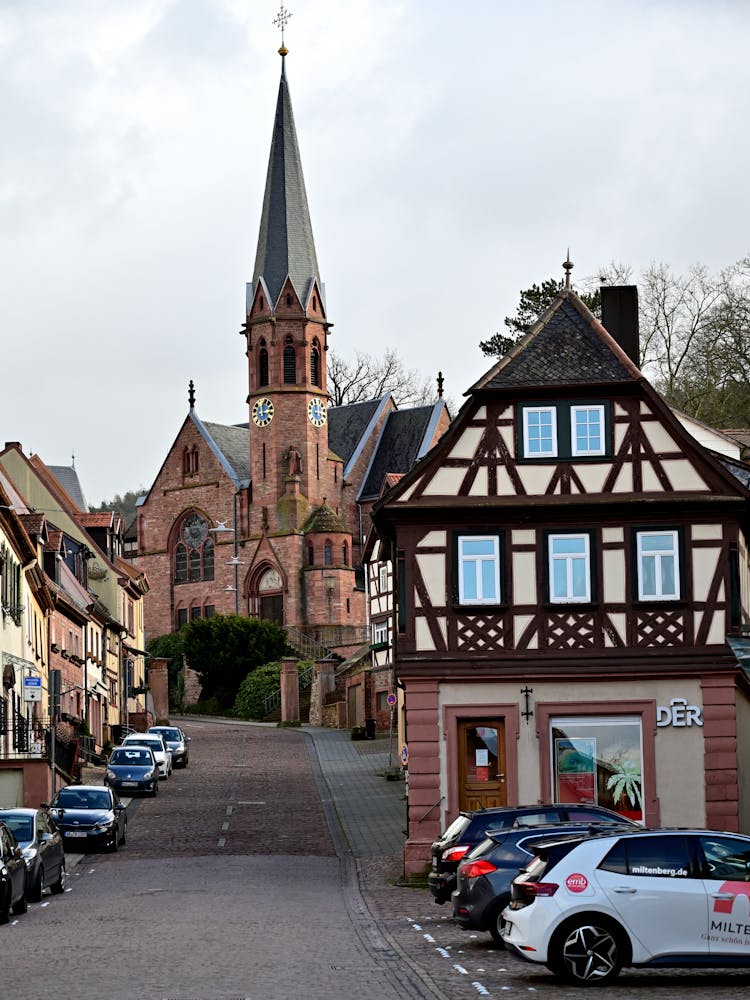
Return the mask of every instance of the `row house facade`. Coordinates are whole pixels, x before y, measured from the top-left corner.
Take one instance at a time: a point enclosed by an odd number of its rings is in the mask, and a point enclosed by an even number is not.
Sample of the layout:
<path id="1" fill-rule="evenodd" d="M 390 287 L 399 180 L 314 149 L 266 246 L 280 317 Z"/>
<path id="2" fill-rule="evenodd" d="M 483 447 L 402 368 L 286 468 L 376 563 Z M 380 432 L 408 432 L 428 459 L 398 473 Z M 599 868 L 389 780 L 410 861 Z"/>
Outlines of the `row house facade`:
<path id="1" fill-rule="evenodd" d="M 0 514 L 26 546 L 24 564 L 11 555 L 7 540 L 0 561 L 0 577 L 9 613 L 4 615 L 0 643 L 4 672 L 0 750 L 0 803 L 35 805 L 72 777 L 82 758 L 100 752 L 107 741 L 115 740 L 123 728 L 146 721 L 146 655 L 143 639 L 143 599 L 148 583 L 122 556 L 122 523 L 118 514 L 89 515 L 79 489 L 75 498 L 59 480 L 60 470 L 53 472 L 36 456 L 26 456 L 17 443 L 10 443 L 0 454 Z M 60 679 L 57 704 L 52 700 L 56 678 Z M 16 631 L 24 635 L 18 652 L 19 639 L 12 630 L 17 616 Z"/>
<path id="2" fill-rule="evenodd" d="M 523 339 L 467 392 L 467 400 L 443 440 L 375 504 L 371 576 L 372 620 L 390 618 L 394 671 L 403 699 L 403 738 L 408 748 L 409 796 L 405 870 L 420 871 L 429 859 L 431 841 L 460 808 L 556 801 L 596 802 L 649 825 L 695 825 L 750 832 L 750 685 L 745 648 L 750 631 L 749 470 L 728 438 L 672 412 L 638 368 L 637 289 L 602 289 L 602 322 L 566 287 Z M 372 598 L 380 583 L 385 594 L 378 604 Z"/>

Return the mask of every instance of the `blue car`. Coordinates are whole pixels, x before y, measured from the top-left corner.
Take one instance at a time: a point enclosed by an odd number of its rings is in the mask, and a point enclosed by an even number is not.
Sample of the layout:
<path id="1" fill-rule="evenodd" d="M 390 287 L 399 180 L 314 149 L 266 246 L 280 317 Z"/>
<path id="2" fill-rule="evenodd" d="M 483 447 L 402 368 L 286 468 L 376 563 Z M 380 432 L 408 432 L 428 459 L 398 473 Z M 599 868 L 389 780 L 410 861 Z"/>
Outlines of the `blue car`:
<path id="1" fill-rule="evenodd" d="M 144 746 L 127 746 L 123 745 L 113 750 L 109 759 L 105 776 L 105 782 L 108 786 L 126 794 L 137 792 L 147 793 L 155 797 L 159 790 L 159 781 L 158 766 L 151 749 Z"/>
<path id="2" fill-rule="evenodd" d="M 120 800 L 116 791 L 108 787 L 89 785 L 69 785 L 59 790 L 49 807 L 58 828 L 62 834 L 64 847 L 75 851 L 104 848 L 115 851 L 126 841 L 127 817 L 124 804 Z"/>

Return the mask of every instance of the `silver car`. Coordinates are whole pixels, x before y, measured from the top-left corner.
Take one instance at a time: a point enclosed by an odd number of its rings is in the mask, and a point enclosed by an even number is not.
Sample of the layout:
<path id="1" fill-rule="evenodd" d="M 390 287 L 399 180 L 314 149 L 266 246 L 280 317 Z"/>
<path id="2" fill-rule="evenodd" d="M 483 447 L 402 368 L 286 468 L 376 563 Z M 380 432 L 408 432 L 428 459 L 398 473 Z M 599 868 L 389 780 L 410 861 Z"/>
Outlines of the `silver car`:
<path id="1" fill-rule="evenodd" d="M 189 747 L 190 737 L 185 734 L 179 727 L 171 726 L 151 726 L 147 732 L 161 735 L 172 753 L 173 764 L 176 768 L 178 766 L 187 767 L 189 759 Z"/>

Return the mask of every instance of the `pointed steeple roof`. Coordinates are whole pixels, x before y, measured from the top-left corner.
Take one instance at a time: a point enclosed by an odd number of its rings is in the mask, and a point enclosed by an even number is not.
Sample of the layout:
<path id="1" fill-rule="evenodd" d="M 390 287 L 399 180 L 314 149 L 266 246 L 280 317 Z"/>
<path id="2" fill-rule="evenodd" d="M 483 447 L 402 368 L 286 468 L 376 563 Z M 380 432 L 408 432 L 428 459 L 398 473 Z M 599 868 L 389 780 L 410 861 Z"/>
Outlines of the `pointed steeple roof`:
<path id="1" fill-rule="evenodd" d="M 282 46 L 282 67 L 253 278 L 253 291 L 257 290 L 258 280 L 263 279 L 272 308 L 276 303 L 288 275 L 303 306 L 307 299 L 312 279 L 316 280 L 322 291 L 302 168 L 285 68 L 286 49 Z"/>

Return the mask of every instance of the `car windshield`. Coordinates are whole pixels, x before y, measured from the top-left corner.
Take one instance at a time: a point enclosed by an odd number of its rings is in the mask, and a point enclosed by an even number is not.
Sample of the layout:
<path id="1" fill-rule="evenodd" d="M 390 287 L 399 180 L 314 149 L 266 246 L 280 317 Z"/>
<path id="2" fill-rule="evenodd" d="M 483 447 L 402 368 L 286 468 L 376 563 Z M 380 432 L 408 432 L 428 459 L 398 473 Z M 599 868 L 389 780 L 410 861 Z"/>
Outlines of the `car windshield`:
<path id="1" fill-rule="evenodd" d="M 173 729 L 163 729 L 159 730 L 159 734 L 166 740 L 180 741 L 182 737 L 179 729 Z"/>
<path id="2" fill-rule="evenodd" d="M 163 751 L 163 746 L 160 740 L 143 738 L 138 740 L 133 740 L 131 744 L 135 744 L 151 748 L 154 752 Z"/>
<path id="3" fill-rule="evenodd" d="M 59 808 L 90 809 L 108 809 L 111 804 L 109 792 L 105 790 L 83 789 L 68 787 L 59 791 L 54 802 L 55 806 Z"/>
<path id="4" fill-rule="evenodd" d="M 0 818 L 14 834 L 18 841 L 29 841 L 33 839 L 33 822 L 31 817 L 27 816 L 4 816 L 0 813 Z"/>
<path id="5" fill-rule="evenodd" d="M 127 749 L 121 748 L 113 751 L 109 762 L 116 765 L 139 764 L 145 765 L 150 764 L 153 758 L 149 750 L 137 748 Z"/>

